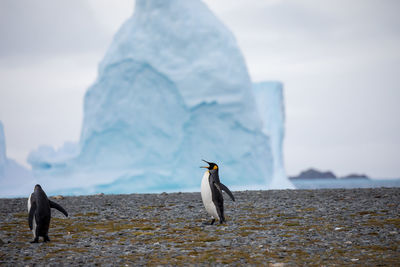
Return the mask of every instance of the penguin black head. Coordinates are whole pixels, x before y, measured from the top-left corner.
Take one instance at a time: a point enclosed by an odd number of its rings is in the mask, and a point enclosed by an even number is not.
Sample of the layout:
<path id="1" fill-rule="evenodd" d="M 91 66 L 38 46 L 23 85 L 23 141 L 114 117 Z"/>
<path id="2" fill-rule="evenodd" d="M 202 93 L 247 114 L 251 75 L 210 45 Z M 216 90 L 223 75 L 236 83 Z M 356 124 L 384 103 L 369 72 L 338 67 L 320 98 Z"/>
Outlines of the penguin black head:
<path id="1" fill-rule="evenodd" d="M 202 166 L 199 168 L 205 168 L 209 170 L 218 170 L 218 165 L 216 163 L 210 162 L 203 160 L 205 162 L 210 165 L 208 166 Z"/>
<path id="2" fill-rule="evenodd" d="M 36 184 L 34 188 L 34 192 L 44 192 L 42 188 L 39 184 Z"/>

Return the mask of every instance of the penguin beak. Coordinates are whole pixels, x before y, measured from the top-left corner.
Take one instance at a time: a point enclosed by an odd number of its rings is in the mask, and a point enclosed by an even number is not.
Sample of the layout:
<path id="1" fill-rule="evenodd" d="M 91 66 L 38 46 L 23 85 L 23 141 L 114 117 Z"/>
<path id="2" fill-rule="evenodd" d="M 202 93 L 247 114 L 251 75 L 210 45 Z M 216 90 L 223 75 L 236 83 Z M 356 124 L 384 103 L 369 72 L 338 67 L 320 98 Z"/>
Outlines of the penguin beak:
<path id="1" fill-rule="evenodd" d="M 208 166 L 202 166 L 199 168 L 204 168 L 208 169 L 210 167 Z M 201 160 L 203 161 L 210 165 L 211 164 L 203 159 Z"/>

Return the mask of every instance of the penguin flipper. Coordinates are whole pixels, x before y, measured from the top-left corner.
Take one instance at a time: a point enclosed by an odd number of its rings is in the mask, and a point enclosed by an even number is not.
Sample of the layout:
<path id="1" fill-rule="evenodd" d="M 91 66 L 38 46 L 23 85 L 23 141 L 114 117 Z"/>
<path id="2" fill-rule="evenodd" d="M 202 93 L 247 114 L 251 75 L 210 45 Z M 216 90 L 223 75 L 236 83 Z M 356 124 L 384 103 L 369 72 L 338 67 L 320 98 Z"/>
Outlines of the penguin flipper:
<path id="1" fill-rule="evenodd" d="M 30 208 L 29 212 L 28 221 L 30 229 L 31 231 L 33 228 L 33 222 L 34 216 L 36 209 L 37 206 L 35 201 L 33 201 Z"/>
<path id="2" fill-rule="evenodd" d="M 209 181 L 212 194 L 212 200 L 216 208 L 217 212 L 220 222 L 224 222 L 225 221 L 224 212 L 223 201 L 223 197 L 222 192 L 218 184 L 213 178 L 211 175 Z"/>
<path id="3" fill-rule="evenodd" d="M 224 184 L 220 183 L 220 188 L 228 194 L 233 201 L 235 201 L 235 199 L 232 193 Z"/>
<path id="4" fill-rule="evenodd" d="M 57 209 L 58 210 L 63 213 L 67 218 L 68 216 L 68 214 L 66 210 L 60 205 L 50 200 L 49 201 L 50 207 L 53 208 Z"/>

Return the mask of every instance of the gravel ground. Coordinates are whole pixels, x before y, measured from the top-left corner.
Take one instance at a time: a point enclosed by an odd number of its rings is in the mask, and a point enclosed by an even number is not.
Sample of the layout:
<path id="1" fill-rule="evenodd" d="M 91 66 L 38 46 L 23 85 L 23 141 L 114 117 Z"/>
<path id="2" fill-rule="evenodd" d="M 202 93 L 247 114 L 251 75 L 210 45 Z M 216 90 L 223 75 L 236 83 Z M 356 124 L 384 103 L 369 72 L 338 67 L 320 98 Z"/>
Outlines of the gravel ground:
<path id="1" fill-rule="evenodd" d="M 50 265 L 90 266 L 161 265 L 259 265 L 282 266 L 339 266 L 348 265 L 371 266 L 400 266 L 400 188 L 375 188 L 368 189 L 290 190 L 233 192 L 237 200 L 233 202 L 225 195 L 226 223 L 222 225 L 202 225 L 210 220 L 203 207 L 199 193 L 179 193 L 79 196 L 53 200 L 62 205 L 71 215 L 67 218 L 54 209 L 49 233 L 50 243 L 31 244 L 32 236 L 27 223 L 26 199 L 0 199 L 0 265 L 13 266 Z"/>

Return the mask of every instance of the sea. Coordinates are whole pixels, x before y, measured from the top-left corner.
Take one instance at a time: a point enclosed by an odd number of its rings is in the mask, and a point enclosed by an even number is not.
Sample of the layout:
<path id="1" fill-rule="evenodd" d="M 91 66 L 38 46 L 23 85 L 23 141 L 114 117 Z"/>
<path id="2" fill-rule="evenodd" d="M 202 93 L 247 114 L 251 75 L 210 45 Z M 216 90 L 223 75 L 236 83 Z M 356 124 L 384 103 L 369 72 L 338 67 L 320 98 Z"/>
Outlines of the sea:
<path id="1" fill-rule="evenodd" d="M 355 188 L 368 188 L 391 187 L 400 187 L 400 179 L 362 179 L 326 179 L 322 178 L 320 179 L 291 179 L 291 181 L 297 189 L 321 189 L 340 188 L 344 188 L 348 189 Z"/>

